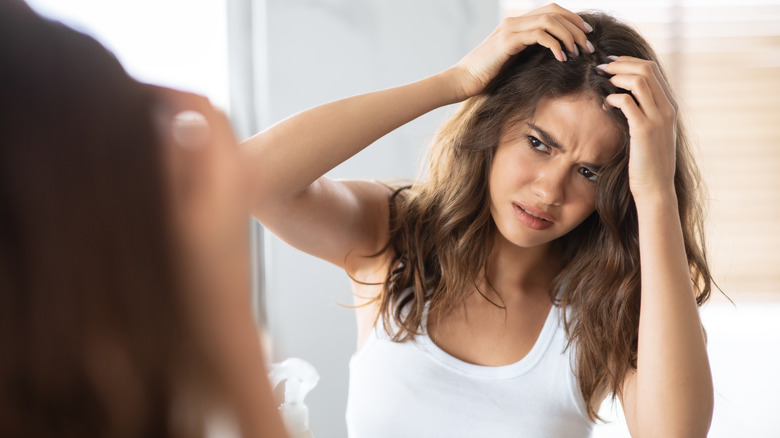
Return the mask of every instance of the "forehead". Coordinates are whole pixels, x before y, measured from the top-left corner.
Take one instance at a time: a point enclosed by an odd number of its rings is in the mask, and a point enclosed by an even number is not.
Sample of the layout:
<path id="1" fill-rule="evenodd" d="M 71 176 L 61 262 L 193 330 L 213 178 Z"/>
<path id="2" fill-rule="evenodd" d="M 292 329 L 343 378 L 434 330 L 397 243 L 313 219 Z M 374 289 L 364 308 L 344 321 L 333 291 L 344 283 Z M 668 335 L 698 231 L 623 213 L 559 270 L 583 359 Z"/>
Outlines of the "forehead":
<path id="1" fill-rule="evenodd" d="M 514 137 L 518 134 L 533 134 L 537 128 L 550 135 L 567 153 L 571 153 L 593 162 L 605 163 L 617 153 L 622 135 L 620 129 L 603 106 L 603 101 L 591 95 L 580 94 L 558 98 L 545 98 L 540 101 L 533 115 L 529 118 L 516 120 L 512 122 L 506 133 Z"/>

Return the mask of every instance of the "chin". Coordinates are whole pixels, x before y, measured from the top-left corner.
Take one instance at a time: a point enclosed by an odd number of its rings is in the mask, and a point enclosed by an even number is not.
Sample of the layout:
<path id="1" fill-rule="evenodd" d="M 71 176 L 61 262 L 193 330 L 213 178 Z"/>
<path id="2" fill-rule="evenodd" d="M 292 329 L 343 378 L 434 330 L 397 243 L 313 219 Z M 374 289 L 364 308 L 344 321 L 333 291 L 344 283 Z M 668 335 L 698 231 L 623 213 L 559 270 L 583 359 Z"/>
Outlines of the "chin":
<path id="1" fill-rule="evenodd" d="M 517 247 L 530 249 L 545 246 L 561 236 L 554 235 L 547 233 L 531 230 L 521 230 L 513 230 L 509 232 L 505 232 L 501 227 L 497 227 L 497 231 L 501 238 L 503 240 Z"/>

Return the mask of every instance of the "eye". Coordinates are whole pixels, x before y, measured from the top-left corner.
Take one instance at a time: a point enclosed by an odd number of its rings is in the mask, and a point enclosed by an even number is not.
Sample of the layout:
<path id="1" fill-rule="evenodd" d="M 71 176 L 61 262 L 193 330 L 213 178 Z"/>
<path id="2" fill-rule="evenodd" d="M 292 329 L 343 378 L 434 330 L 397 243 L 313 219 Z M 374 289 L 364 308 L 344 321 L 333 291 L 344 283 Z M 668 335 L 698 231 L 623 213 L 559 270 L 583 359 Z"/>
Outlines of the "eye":
<path id="1" fill-rule="evenodd" d="M 547 152 L 550 150 L 549 146 L 548 146 L 535 137 L 530 135 L 527 138 L 529 145 L 530 148 L 541 152 Z"/>
<path id="2" fill-rule="evenodd" d="M 598 175 L 589 169 L 584 167 L 579 168 L 579 173 L 583 175 L 584 177 L 590 181 L 596 181 L 598 177 Z"/>

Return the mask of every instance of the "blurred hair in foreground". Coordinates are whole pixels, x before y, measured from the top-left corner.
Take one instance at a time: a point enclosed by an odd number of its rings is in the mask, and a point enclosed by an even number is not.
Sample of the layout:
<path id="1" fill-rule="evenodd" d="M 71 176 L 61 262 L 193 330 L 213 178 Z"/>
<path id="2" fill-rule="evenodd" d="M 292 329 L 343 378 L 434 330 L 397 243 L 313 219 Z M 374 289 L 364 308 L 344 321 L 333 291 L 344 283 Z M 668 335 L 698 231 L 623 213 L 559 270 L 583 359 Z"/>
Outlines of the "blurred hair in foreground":
<path id="1" fill-rule="evenodd" d="M 0 7 L 0 237 L 0 436 L 103 436 L 202 436 L 205 414 L 218 397 L 218 377 L 188 306 L 176 258 L 161 147 L 153 117 L 156 102 L 152 88 L 130 78 L 115 58 L 94 39 L 36 15 L 24 2 L 3 0 Z"/>

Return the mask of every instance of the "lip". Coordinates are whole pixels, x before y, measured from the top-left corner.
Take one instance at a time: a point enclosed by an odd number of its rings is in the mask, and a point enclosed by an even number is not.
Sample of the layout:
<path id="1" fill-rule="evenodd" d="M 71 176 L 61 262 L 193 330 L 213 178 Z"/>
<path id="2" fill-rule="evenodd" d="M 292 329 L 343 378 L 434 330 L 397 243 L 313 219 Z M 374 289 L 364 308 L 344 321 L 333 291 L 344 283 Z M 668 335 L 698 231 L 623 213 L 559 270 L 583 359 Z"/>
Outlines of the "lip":
<path id="1" fill-rule="evenodd" d="M 516 202 L 515 204 L 533 215 L 548 221 L 551 222 L 555 222 L 556 220 L 554 216 L 544 211 L 534 207 L 533 206 L 523 202 Z"/>
<path id="2" fill-rule="evenodd" d="M 528 227 L 535 230 L 544 230 L 554 225 L 555 218 L 550 214 L 528 205 L 524 203 L 513 203 L 513 207 L 516 218 L 522 223 Z"/>

